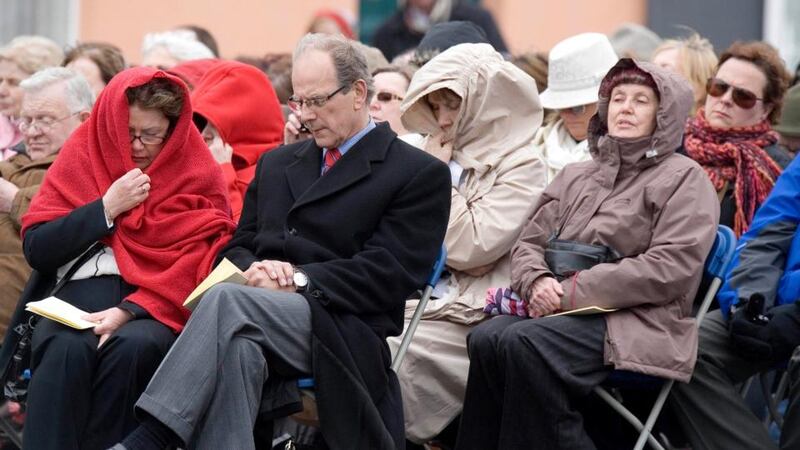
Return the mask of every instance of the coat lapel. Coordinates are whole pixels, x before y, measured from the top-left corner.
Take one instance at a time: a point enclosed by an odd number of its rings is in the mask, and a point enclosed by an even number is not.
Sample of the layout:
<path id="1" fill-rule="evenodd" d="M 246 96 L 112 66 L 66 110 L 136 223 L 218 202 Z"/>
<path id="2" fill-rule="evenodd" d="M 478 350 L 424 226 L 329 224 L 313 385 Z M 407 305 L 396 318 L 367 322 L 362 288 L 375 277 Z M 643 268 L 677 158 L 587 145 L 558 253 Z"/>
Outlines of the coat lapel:
<path id="1" fill-rule="evenodd" d="M 309 139 L 306 144 L 295 152 L 296 160 L 285 169 L 285 175 L 295 202 L 320 178 L 321 162 L 321 149 L 315 144 L 313 139 Z"/>
<path id="2" fill-rule="evenodd" d="M 321 164 L 321 150 L 314 143 L 298 151 L 299 160 L 288 167 L 286 171 L 292 192 L 296 200 L 293 209 L 336 193 L 359 181 L 368 176 L 372 170 L 372 162 L 382 161 L 392 140 L 396 136 L 387 126 L 381 124 L 358 141 L 324 176 L 320 176 Z M 295 181 L 292 177 L 300 177 Z"/>

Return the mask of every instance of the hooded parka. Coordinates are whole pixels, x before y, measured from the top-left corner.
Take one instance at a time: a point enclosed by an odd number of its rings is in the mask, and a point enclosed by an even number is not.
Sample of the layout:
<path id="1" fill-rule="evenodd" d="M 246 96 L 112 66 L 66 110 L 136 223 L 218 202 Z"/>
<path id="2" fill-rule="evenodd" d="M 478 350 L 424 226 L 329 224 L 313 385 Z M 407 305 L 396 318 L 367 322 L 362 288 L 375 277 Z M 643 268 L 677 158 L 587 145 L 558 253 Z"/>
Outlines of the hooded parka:
<path id="1" fill-rule="evenodd" d="M 438 55 L 415 74 L 402 107 L 402 120 L 408 130 L 430 136 L 443 133 L 425 97 L 438 89 L 450 89 L 462 99 L 455 123 L 451 128 L 453 147 L 451 165 L 463 170 L 451 189 L 451 209 L 445 241 L 449 278 L 435 291 L 440 297 L 429 302 L 398 375 L 402 384 L 407 437 L 422 442 L 436 435 L 459 413 L 462 404 L 469 362 L 466 350 L 466 336 L 472 326 L 487 318 L 483 311 L 488 288 L 509 285 L 511 272 L 509 254 L 546 182 L 546 169 L 532 142 L 543 115 L 534 79 L 507 61 L 488 44 L 460 44 Z M 471 276 L 464 271 L 489 265 L 493 268 L 481 276 Z M 408 301 L 406 312 L 407 321 L 417 305 L 417 301 Z M 389 338 L 390 346 L 395 350 L 400 343 L 400 338 Z"/>
<path id="2" fill-rule="evenodd" d="M 600 98 L 598 114 L 590 120 L 589 143 L 592 160 L 566 166 L 542 194 L 530 221 L 512 252 L 512 287 L 524 297 L 538 277 L 552 275 L 544 259 L 545 243 L 562 223 L 559 238 L 609 246 L 624 256 L 617 262 L 597 265 L 562 281 L 562 310 L 570 310 L 592 305 L 620 310 L 605 315 L 607 330 L 603 360 L 616 368 L 688 382 L 691 376 L 697 352 L 697 331 L 691 307 L 702 276 L 704 262 L 714 242 L 719 213 L 719 204 L 714 190 L 702 168 L 691 159 L 675 153 L 681 144 L 683 125 L 692 102 L 690 86 L 676 75 L 657 70 L 652 64 L 623 59 L 611 70 L 605 79 L 611 79 L 612 72 L 635 66 L 651 75 L 656 84 L 660 101 L 656 116 L 656 127 L 652 136 L 636 139 L 619 139 L 609 136 L 607 127 L 609 98 Z"/>

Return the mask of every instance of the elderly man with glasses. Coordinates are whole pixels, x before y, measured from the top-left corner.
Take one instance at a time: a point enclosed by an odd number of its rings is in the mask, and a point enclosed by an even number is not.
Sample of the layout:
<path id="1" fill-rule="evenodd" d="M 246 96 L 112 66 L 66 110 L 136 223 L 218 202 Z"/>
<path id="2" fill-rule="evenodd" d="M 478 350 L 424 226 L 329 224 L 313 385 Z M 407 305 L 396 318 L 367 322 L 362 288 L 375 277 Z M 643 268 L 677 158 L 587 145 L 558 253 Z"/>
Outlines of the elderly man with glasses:
<path id="1" fill-rule="evenodd" d="M 38 190 L 48 168 L 52 164 L 63 144 L 71 134 L 89 115 L 95 99 L 87 81 L 77 73 L 65 68 L 50 68 L 39 71 L 19 84 L 23 91 L 19 126 L 24 138 L 24 151 L 0 163 L 0 333 L 4 334 L 22 290 L 31 272 L 23 255 L 20 237 L 20 220 Z"/>
<path id="2" fill-rule="evenodd" d="M 322 437 L 330 449 L 393 449 L 405 446 L 399 383 L 388 365 L 390 356 L 385 337 L 402 333 L 405 299 L 424 282 L 443 240 L 448 219 L 451 190 L 447 165 L 399 140 L 386 124 L 377 125 L 370 119 L 368 105 L 374 89 L 364 56 L 348 40 L 340 37 L 312 34 L 303 37 L 294 53 L 292 79 L 294 95 L 289 102 L 313 138 L 277 148 L 260 157 L 254 179 L 247 192 L 240 223 L 229 245 L 219 253 L 243 270 L 248 285 L 221 284 L 207 292 L 136 406 L 143 424 L 114 449 L 161 449 L 170 445 L 192 448 L 237 449 L 254 448 L 254 432 L 271 437 L 271 420 L 301 410 L 296 379 L 314 375 Z"/>

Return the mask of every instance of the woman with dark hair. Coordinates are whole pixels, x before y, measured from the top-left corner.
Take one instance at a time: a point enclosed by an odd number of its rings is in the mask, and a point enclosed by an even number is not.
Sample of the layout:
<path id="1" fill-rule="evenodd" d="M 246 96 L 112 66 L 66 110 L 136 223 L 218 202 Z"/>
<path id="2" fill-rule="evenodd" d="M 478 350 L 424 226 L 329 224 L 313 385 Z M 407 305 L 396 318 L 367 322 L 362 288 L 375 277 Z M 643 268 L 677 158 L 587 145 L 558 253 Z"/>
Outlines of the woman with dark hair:
<path id="1" fill-rule="evenodd" d="M 101 42 L 86 42 L 78 45 L 67 52 L 64 59 L 63 66 L 74 70 L 84 76 L 92 88 L 96 98 L 110 81 L 113 76 L 125 69 L 127 65 L 121 50 L 113 45 Z"/>
<path id="2" fill-rule="evenodd" d="M 187 89 L 179 78 L 145 67 L 127 70 L 115 76 L 93 109 L 90 119 L 68 139 L 21 223 L 25 257 L 36 271 L 26 291 L 46 293 L 71 271 L 57 297 L 90 313 L 84 318 L 97 324 L 92 330 L 76 330 L 42 317 L 33 332 L 28 408 L 24 439 L 27 449 L 106 449 L 137 426 L 132 407 L 190 314 L 182 305 L 185 298 L 210 270 L 214 256 L 228 240 L 234 228 L 222 175 L 192 122 L 192 112 Z M 13 346 L 11 333 L 2 347 Z M 31 295 L 20 302 L 42 298 Z"/>
<path id="3" fill-rule="evenodd" d="M 457 449 L 510 449 L 536 447 L 555 450 L 596 448 L 583 428 L 583 417 L 575 406 L 616 368 L 687 382 L 691 377 L 697 346 L 697 328 L 689 313 L 699 285 L 704 261 L 714 241 L 719 203 L 703 171 L 694 161 L 674 153 L 680 147 L 682 126 L 692 103 L 692 89 L 682 77 L 649 64 L 625 58 L 612 67 L 600 85 L 598 112 L 591 120 L 588 139 L 592 160 L 566 165 L 539 198 L 529 222 L 511 252 L 511 286 L 527 303 L 527 314 L 533 318 L 503 315 L 478 325 L 467 338 L 470 366 Z M 607 263 L 564 265 L 557 263 L 558 249 L 566 240 L 608 255 Z M 604 314 L 552 315 L 591 306 L 614 310 Z M 562 263 L 569 254 L 562 248 Z"/>
<path id="4" fill-rule="evenodd" d="M 715 74 L 707 81 L 705 105 L 686 124 L 684 145 L 688 155 L 695 160 L 705 169 L 721 199 L 720 223 L 729 226 L 739 236 L 748 230 L 756 210 L 767 197 L 783 168 L 791 162 L 791 156 L 782 154 L 780 149 L 772 147 L 779 137 L 770 125 L 779 117 L 790 77 L 776 49 L 763 42 L 735 42 L 721 56 Z"/>

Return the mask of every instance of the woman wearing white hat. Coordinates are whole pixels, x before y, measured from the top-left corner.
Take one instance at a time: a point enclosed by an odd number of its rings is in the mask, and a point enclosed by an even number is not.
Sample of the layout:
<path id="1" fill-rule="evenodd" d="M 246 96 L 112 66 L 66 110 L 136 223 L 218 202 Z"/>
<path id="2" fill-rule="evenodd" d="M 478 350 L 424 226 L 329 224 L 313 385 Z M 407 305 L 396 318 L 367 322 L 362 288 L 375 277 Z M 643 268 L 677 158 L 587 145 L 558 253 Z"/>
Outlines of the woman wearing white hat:
<path id="1" fill-rule="evenodd" d="M 598 91 L 601 80 L 618 59 L 607 37 L 599 33 L 582 33 L 560 42 L 550 51 L 549 58 L 548 87 L 539 97 L 544 108 L 558 110 L 558 115 L 556 120 L 539 129 L 534 140 L 536 146 L 541 152 L 548 166 L 548 184 L 567 163 L 586 161 L 590 159 L 586 138 L 590 118 L 597 112 Z"/>

